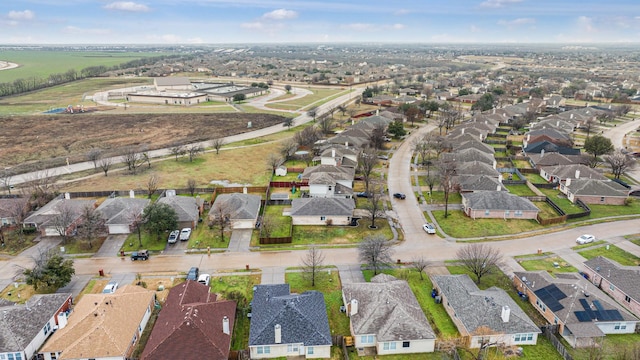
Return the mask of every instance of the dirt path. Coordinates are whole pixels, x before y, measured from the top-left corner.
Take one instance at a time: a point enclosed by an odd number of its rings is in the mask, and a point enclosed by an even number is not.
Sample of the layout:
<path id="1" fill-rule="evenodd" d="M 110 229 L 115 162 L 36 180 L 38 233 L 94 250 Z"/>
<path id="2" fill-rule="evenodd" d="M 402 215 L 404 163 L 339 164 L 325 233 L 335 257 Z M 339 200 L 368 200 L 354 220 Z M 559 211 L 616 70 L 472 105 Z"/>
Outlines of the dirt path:
<path id="1" fill-rule="evenodd" d="M 19 64 L 9 62 L 0 60 L 0 71 L 3 70 L 8 70 L 13 69 L 19 67 Z"/>

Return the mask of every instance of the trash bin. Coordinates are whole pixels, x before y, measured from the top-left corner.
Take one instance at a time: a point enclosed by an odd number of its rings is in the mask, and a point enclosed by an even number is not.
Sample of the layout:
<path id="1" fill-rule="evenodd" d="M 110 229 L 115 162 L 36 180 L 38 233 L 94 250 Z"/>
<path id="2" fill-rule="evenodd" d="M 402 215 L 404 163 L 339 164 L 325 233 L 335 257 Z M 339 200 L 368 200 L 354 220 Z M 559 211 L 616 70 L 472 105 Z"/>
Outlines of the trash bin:
<path id="1" fill-rule="evenodd" d="M 103 269 L 99 269 L 99 276 L 104 277 L 104 273 Z"/>
<path id="2" fill-rule="evenodd" d="M 122 249 L 120 252 L 120 256 L 123 257 L 125 256 L 125 253 Z"/>

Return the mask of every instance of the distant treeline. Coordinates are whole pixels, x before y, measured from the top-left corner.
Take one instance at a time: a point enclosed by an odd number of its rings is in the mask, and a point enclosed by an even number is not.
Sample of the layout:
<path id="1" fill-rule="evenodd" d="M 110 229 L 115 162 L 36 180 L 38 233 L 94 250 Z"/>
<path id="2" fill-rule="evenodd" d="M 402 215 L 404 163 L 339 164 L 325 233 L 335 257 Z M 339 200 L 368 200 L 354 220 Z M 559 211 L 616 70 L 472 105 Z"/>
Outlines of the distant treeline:
<path id="1" fill-rule="evenodd" d="M 138 68 L 151 65 L 163 60 L 173 59 L 181 57 L 183 55 L 165 55 L 132 60 L 118 65 L 110 66 L 92 66 L 84 68 L 78 72 L 77 70 L 71 69 L 63 73 L 50 74 L 48 77 L 33 77 L 22 79 L 17 79 L 11 82 L 0 83 L 0 97 L 16 95 L 59 85 L 83 79 L 101 76 L 107 72 L 134 68 Z"/>

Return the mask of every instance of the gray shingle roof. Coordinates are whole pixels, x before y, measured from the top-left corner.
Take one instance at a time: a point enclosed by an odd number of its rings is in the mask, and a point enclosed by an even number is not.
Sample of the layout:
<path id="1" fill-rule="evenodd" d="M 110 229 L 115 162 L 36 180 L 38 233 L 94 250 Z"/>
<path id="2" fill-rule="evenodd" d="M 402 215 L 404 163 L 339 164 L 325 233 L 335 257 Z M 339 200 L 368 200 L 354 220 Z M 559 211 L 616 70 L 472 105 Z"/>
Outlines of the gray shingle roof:
<path id="1" fill-rule="evenodd" d="M 450 153 L 445 153 L 441 155 L 442 160 L 446 162 L 451 161 L 459 163 L 466 162 L 476 161 L 492 165 L 495 161 L 493 154 L 489 154 L 480 150 L 473 148 L 466 149 Z"/>
<path id="2" fill-rule="evenodd" d="M 477 191 L 479 192 L 461 194 L 463 198 L 463 203 L 469 208 L 476 210 L 511 210 L 534 211 L 540 211 L 530 200 L 502 191 Z"/>
<path id="3" fill-rule="evenodd" d="M 550 153 L 529 154 L 529 157 L 533 163 L 537 166 L 551 166 L 560 165 L 581 164 L 585 164 L 589 162 L 581 155 L 564 155 L 554 152 Z"/>
<path id="4" fill-rule="evenodd" d="M 23 305 L 12 305 L 0 307 L 0 353 L 9 352 L 16 352 L 23 351 L 30 343 L 43 329 L 45 325 L 64 304 L 71 295 L 70 293 L 35 295 Z"/>
<path id="5" fill-rule="evenodd" d="M 495 150 L 494 148 L 487 144 L 483 143 L 479 140 L 473 139 L 475 140 L 466 141 L 457 145 L 454 146 L 454 151 L 459 151 L 468 149 L 472 148 L 483 152 L 489 154 L 495 154 Z"/>
<path id="6" fill-rule="evenodd" d="M 472 161 L 459 164 L 456 167 L 456 175 L 472 175 L 476 176 L 481 175 L 485 175 L 497 178 L 500 174 L 492 165 L 485 163 L 476 161 Z"/>
<path id="7" fill-rule="evenodd" d="M 492 287 L 485 290 L 480 290 L 467 274 L 462 275 L 440 275 L 432 276 L 433 281 L 441 291 L 449 304 L 453 309 L 457 317 L 468 331 L 473 334 L 480 327 L 486 327 L 499 334 L 534 333 L 540 333 L 540 329 L 534 323 L 503 289 Z M 501 317 L 503 306 L 508 306 L 510 310 L 509 322 L 504 322 Z"/>
<path id="8" fill-rule="evenodd" d="M 352 216 L 355 208 L 355 203 L 353 199 L 341 198 L 298 198 L 292 200 L 291 216 Z"/>
<path id="9" fill-rule="evenodd" d="M 640 301 L 640 266 L 623 266 L 614 261 L 601 256 L 598 256 L 587 261 L 583 264 L 604 277 L 613 284 L 621 291 L 637 301 Z"/>
<path id="10" fill-rule="evenodd" d="M 260 210 L 261 200 L 261 196 L 252 194 L 234 193 L 227 194 L 221 194 L 217 196 L 213 205 L 210 210 L 210 215 L 216 211 L 216 207 L 220 204 L 224 204 L 228 209 L 231 219 L 256 219 Z"/>
<path id="11" fill-rule="evenodd" d="M 107 224 L 129 224 L 133 222 L 135 216 L 141 214 L 146 206 L 150 203 L 150 199 L 130 198 L 107 198 L 96 210 L 101 213 Z"/>
<path id="12" fill-rule="evenodd" d="M 95 204 L 96 200 L 72 199 L 65 199 L 61 197 L 54 199 L 25 219 L 23 223 L 34 223 L 39 227 L 52 225 L 53 220 L 60 214 L 64 207 L 68 207 L 72 214 L 73 221 L 74 220 L 80 217 L 82 209 L 86 206 Z"/>
<path id="13" fill-rule="evenodd" d="M 331 345 L 332 341 L 323 293 L 316 291 L 308 291 L 301 294 L 290 294 L 289 284 L 279 284 L 275 285 L 257 285 L 254 289 L 252 304 L 252 315 L 250 327 L 249 346 L 275 344 L 275 325 L 281 325 L 281 343 L 285 344 L 294 343 L 302 343 L 307 346 Z"/>
<path id="14" fill-rule="evenodd" d="M 570 192 L 576 195 L 581 195 L 585 196 L 590 195 L 596 196 L 627 197 L 629 192 L 626 188 L 619 184 L 610 180 L 606 180 L 586 179 L 582 177 L 578 179 L 572 180 L 570 184 L 566 186 Z"/>
<path id="15" fill-rule="evenodd" d="M 494 177 L 491 177 L 486 175 L 476 176 L 478 175 L 472 175 L 466 176 L 459 177 L 458 182 L 460 186 L 460 191 L 505 191 L 506 193 L 507 189 Z"/>
<path id="16" fill-rule="evenodd" d="M 579 178 L 585 178 L 601 180 L 606 180 L 607 178 L 598 171 L 587 166 L 582 164 L 569 164 L 571 165 L 554 166 L 544 167 L 542 168 L 546 173 L 557 177 L 564 180 L 568 178 L 575 179 L 576 171 L 579 171 Z"/>
<path id="17" fill-rule="evenodd" d="M 370 283 L 343 283 L 343 298 L 348 304 L 354 299 L 358 301 L 358 309 L 357 314 L 350 316 L 351 324 L 354 335 L 365 334 L 375 334 L 379 342 L 388 341 L 430 339 L 435 339 L 435 335 L 414 295 L 406 281 L 397 279 L 389 275 L 381 274 L 372 278 Z"/>
<path id="18" fill-rule="evenodd" d="M 315 166 L 304 168 L 301 178 L 304 179 L 309 179 L 313 173 L 326 173 L 337 174 L 334 176 L 339 176 L 340 179 L 353 179 L 355 175 L 355 169 L 351 167 L 346 167 L 330 165 L 319 165 Z"/>
<path id="19" fill-rule="evenodd" d="M 178 217 L 178 221 L 194 221 L 198 219 L 199 215 L 199 211 L 196 203 L 196 199 L 191 197 L 181 196 L 170 196 L 168 197 L 163 197 L 158 200 L 158 203 L 164 203 L 172 207 L 176 212 Z"/>

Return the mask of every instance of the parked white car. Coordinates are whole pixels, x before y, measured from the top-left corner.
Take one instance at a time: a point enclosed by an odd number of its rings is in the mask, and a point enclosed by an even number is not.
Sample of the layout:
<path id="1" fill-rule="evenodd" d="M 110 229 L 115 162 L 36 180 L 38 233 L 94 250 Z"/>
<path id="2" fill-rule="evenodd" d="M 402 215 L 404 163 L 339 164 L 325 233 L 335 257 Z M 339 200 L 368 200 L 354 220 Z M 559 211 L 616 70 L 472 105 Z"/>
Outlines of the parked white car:
<path id="1" fill-rule="evenodd" d="M 429 234 L 436 234 L 436 229 L 434 225 L 430 223 L 426 223 L 423 225 L 423 229 Z"/>
<path id="2" fill-rule="evenodd" d="M 208 274 L 200 274 L 198 278 L 198 282 L 207 286 L 209 286 L 210 282 L 210 275 Z"/>
<path id="3" fill-rule="evenodd" d="M 180 237 L 179 237 L 181 241 L 185 241 L 189 240 L 191 233 L 192 230 L 189 228 L 183 228 L 180 233 Z"/>
<path id="4" fill-rule="evenodd" d="M 577 238 L 576 241 L 579 244 L 584 244 L 591 243 L 595 241 L 595 237 L 592 235 L 588 234 L 584 234 Z"/>
<path id="5" fill-rule="evenodd" d="M 111 281 L 105 286 L 102 292 L 102 293 L 107 294 L 115 293 L 115 292 L 117 289 L 119 284 L 116 282 Z"/>

